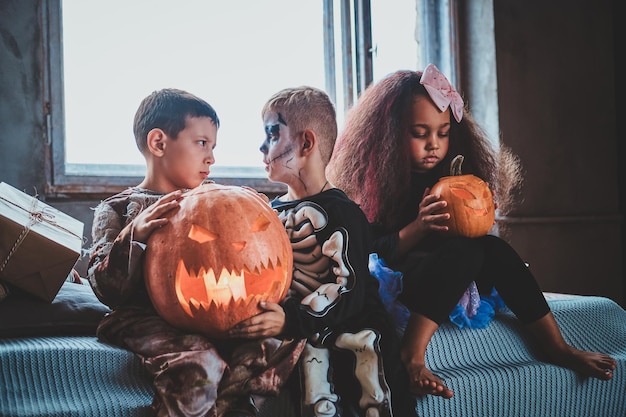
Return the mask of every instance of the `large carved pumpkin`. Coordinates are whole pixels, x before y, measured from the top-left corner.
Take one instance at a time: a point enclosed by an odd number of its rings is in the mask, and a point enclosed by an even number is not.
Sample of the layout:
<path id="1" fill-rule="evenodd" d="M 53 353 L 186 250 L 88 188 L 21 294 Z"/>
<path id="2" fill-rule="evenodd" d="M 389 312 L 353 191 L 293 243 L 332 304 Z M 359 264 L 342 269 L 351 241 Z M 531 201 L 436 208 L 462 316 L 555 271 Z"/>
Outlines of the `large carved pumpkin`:
<path id="1" fill-rule="evenodd" d="M 492 193 L 487 183 L 478 177 L 470 174 L 461 174 L 461 165 L 463 161 L 463 156 L 459 155 L 453 159 L 451 166 L 451 175 L 441 178 L 431 189 L 430 194 L 439 194 L 447 203 L 447 208 L 441 212 L 450 214 L 450 219 L 443 224 L 448 226 L 447 234 L 454 236 L 477 237 L 486 235 L 494 224 L 495 214 L 495 206 Z"/>
<path id="2" fill-rule="evenodd" d="M 280 220 L 265 199 L 257 192 L 247 188 L 206 183 L 183 194 L 179 209 L 172 213 L 167 224 L 153 233 L 147 242 L 145 266 L 146 285 L 151 299 L 159 314 L 172 325 L 218 338 L 225 338 L 227 330 L 237 323 L 259 312 L 258 303 L 262 300 L 278 302 L 285 296 L 291 281 L 293 258 L 290 242 Z"/>

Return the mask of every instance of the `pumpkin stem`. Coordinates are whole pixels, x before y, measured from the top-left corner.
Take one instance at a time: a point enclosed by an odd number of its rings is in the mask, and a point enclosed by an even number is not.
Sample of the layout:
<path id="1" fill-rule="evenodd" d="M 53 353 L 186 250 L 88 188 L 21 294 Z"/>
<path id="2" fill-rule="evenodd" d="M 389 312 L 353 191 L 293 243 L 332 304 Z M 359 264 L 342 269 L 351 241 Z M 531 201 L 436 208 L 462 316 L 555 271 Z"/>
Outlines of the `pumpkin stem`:
<path id="1" fill-rule="evenodd" d="M 458 155 L 451 160 L 450 171 L 450 175 L 453 176 L 457 176 L 462 175 L 462 172 L 461 167 L 464 160 L 464 156 L 462 155 Z"/>

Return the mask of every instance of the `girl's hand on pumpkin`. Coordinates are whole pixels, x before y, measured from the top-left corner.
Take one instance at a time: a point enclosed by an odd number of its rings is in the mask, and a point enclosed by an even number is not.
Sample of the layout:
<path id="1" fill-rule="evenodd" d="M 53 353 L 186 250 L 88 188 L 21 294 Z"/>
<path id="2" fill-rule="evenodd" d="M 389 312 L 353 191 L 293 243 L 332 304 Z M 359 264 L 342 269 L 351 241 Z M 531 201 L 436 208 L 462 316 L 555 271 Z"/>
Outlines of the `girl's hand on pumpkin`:
<path id="1" fill-rule="evenodd" d="M 281 334 L 285 325 L 285 314 L 283 308 L 278 304 L 270 302 L 261 301 L 258 306 L 262 311 L 256 315 L 237 324 L 228 331 L 228 336 L 232 338 L 239 338 L 252 339 L 264 337 L 272 337 Z"/>
<path id="2" fill-rule="evenodd" d="M 142 211 L 132 222 L 132 240 L 144 243 L 146 243 L 149 237 L 154 230 L 166 224 L 169 219 L 162 217 L 168 212 L 179 207 L 179 203 L 181 199 L 182 191 L 177 190 L 162 197 L 156 202 Z"/>
<path id="3" fill-rule="evenodd" d="M 399 255 L 404 255 L 424 238 L 432 231 L 443 231 L 447 230 L 447 226 L 440 225 L 439 223 L 449 218 L 449 213 L 436 214 L 446 207 L 447 203 L 443 200 L 441 200 L 439 195 L 430 195 L 430 189 L 426 188 L 419 205 L 417 215 L 415 219 L 400 230 L 398 234 L 399 241 L 398 246 Z"/>
<path id="4" fill-rule="evenodd" d="M 446 231 L 448 227 L 440 224 L 450 218 L 449 213 L 440 213 L 447 205 L 446 201 L 440 199 L 440 195 L 432 194 L 429 193 L 429 189 L 426 189 L 422 200 L 419 205 L 418 215 L 414 221 L 418 229 L 424 232 L 429 231 Z"/>

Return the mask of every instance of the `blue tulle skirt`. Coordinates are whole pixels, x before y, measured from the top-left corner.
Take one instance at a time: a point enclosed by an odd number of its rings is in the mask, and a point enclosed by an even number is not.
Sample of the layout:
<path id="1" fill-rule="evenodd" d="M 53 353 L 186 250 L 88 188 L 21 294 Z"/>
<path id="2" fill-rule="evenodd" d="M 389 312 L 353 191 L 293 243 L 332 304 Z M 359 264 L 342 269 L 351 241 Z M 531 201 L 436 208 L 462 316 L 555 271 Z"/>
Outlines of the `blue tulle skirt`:
<path id="1" fill-rule="evenodd" d="M 460 328 L 483 328 L 487 327 L 497 311 L 505 308 L 505 304 L 494 288 L 490 296 L 480 296 L 475 282 L 471 282 L 450 315 L 450 321 Z M 402 291 L 403 276 L 401 272 L 390 269 L 376 253 L 371 253 L 369 259 L 369 271 L 379 282 L 379 293 L 386 308 L 391 315 L 399 332 L 404 333 L 410 314 L 408 308 L 397 299 Z"/>

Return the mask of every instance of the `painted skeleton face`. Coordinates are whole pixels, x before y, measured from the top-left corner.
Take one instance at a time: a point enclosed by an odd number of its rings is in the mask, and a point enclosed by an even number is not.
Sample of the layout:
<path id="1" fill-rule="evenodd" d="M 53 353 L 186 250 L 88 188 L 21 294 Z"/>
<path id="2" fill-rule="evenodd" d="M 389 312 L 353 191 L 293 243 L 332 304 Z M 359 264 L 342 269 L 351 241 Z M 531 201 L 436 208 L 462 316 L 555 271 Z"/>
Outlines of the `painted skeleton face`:
<path id="1" fill-rule="evenodd" d="M 259 150 L 263 153 L 263 161 L 270 181 L 287 183 L 286 179 L 296 175 L 298 171 L 296 166 L 295 149 L 295 144 L 290 132 L 290 128 L 283 119 L 280 113 L 272 112 L 268 112 L 264 118 L 265 131 L 266 137 Z"/>

